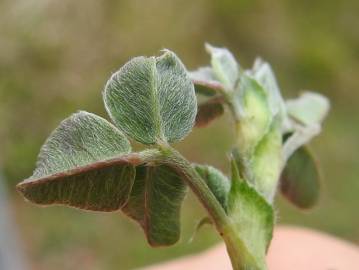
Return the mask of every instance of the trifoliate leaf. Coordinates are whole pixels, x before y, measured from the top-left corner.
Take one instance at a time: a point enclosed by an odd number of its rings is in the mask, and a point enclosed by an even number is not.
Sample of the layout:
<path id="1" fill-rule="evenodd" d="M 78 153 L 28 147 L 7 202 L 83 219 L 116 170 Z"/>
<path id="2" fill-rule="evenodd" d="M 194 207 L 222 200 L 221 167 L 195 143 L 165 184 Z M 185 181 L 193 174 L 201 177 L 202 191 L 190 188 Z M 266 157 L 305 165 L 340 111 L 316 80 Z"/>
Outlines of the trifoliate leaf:
<path id="1" fill-rule="evenodd" d="M 256 147 L 252 160 L 251 164 L 254 180 L 253 184 L 258 192 L 259 192 L 271 203 L 273 200 L 277 187 L 278 182 L 283 164 L 282 147 L 282 137 L 280 123 L 279 119 L 275 118 L 268 133 L 266 134 Z"/>
<path id="2" fill-rule="evenodd" d="M 193 85 L 184 66 L 175 54 L 169 51 L 165 51 L 160 57 L 138 57 L 131 60 L 127 63 L 117 72 L 108 81 L 104 91 L 104 99 L 106 108 L 115 124 L 129 136 L 138 141 L 145 144 L 154 144 L 161 141 L 166 142 L 174 142 L 179 140 L 186 136 L 191 130 L 194 124 L 197 108 L 197 104 Z"/>
<path id="3" fill-rule="evenodd" d="M 210 189 L 214 195 L 220 203 L 225 210 L 227 206 L 227 201 L 228 195 L 230 188 L 230 182 L 229 180 L 222 172 L 211 166 L 205 165 L 193 164 L 194 167 L 198 173 L 207 184 Z"/>
<path id="4" fill-rule="evenodd" d="M 165 165 L 152 166 L 148 164 L 136 168 L 136 175 L 135 182 L 129 200 L 122 210 L 126 214 L 140 224 L 144 231 L 148 241 L 151 246 L 160 246 L 171 245 L 177 242 L 180 236 L 180 209 L 187 190 L 186 186 L 178 173 L 173 169 Z"/>
<path id="5" fill-rule="evenodd" d="M 242 153 L 248 154 L 252 151 L 269 129 L 272 121 L 272 117 L 266 93 L 259 83 L 254 79 L 244 73 L 241 77 L 239 89 L 235 89 L 235 96 L 236 100 L 240 105 L 240 116 L 237 134 L 239 146 Z"/>
<path id="6" fill-rule="evenodd" d="M 250 254 L 242 254 L 244 256 L 253 258 L 252 259 L 259 269 L 265 264 L 265 254 L 271 240 L 274 223 L 274 217 L 273 208 L 267 202 L 248 182 L 232 179 L 232 184 L 228 199 L 228 215 L 236 229 L 238 246 L 239 245 L 245 246 L 245 250 Z M 231 166 L 235 165 L 235 161 Z"/>
<path id="7" fill-rule="evenodd" d="M 17 188 L 29 201 L 39 204 L 62 204 L 83 209 L 101 211 L 111 211 L 118 210 L 127 200 L 134 181 L 135 173 L 130 156 L 124 155 L 132 151 L 127 139 L 118 129 L 101 117 L 85 112 L 79 112 L 64 120 L 49 137 L 41 149 L 36 168 L 33 175 L 19 184 Z"/>
<path id="8" fill-rule="evenodd" d="M 212 98 L 202 103 L 198 106 L 196 118 L 195 127 L 205 127 L 209 125 L 212 121 L 224 114 L 224 109 L 223 100 L 219 98 Z"/>
<path id="9" fill-rule="evenodd" d="M 289 115 L 296 120 L 304 125 L 309 125 L 319 124 L 323 121 L 329 110 L 330 104 L 328 99 L 324 96 L 317 93 L 309 92 L 304 92 L 298 99 L 287 100 L 286 104 L 287 110 Z"/>
<path id="10" fill-rule="evenodd" d="M 291 202 L 295 205 L 300 208 L 310 208 L 314 206 L 318 200 L 319 196 L 320 188 L 320 175 L 315 161 L 308 147 L 303 146 L 296 151 L 294 153 L 289 159 L 284 170 L 283 171 L 281 176 L 280 189 L 282 194 Z"/>
<path id="11" fill-rule="evenodd" d="M 230 51 L 226 48 L 222 48 L 214 47 L 207 43 L 205 47 L 207 51 L 211 56 L 211 61 L 213 72 L 215 76 L 223 85 L 225 89 L 230 90 L 234 89 L 239 76 L 239 66 L 236 60 Z"/>

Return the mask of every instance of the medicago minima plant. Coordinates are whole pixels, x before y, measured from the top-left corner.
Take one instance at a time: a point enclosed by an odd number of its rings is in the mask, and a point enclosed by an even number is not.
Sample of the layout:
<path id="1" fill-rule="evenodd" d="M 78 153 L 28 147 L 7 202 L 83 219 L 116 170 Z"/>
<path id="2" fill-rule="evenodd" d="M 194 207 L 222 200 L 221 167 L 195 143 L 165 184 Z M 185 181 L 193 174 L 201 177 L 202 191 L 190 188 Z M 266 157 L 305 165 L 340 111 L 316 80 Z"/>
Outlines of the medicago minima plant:
<path id="1" fill-rule="evenodd" d="M 290 202 L 301 208 L 309 208 L 317 201 L 319 189 L 319 174 L 314 160 L 306 145 L 321 130 L 321 123 L 329 108 L 329 100 L 318 94 L 306 91 L 297 99 L 284 101 L 279 90 L 273 71 L 268 63 L 257 58 L 252 69 L 244 69 L 227 49 L 214 47 L 207 44 L 206 49 L 211 57 L 211 65 L 189 73 L 174 52 L 165 49 L 159 57 L 137 57 L 132 59 L 110 77 L 103 92 L 103 100 L 112 123 L 94 114 L 83 111 L 79 111 L 63 121 L 52 133 L 41 148 L 35 171 L 31 177 L 18 184 L 17 188 L 27 200 L 40 205 L 59 204 L 86 210 L 99 211 L 120 211 L 138 223 L 145 233 L 148 243 L 152 246 L 165 246 L 175 244 L 180 236 L 180 209 L 188 188 L 195 194 L 208 213 L 208 218 L 224 241 L 234 269 L 266 269 L 265 258 L 271 239 L 276 217 L 273 207 L 273 201 L 278 189 Z M 229 160 L 232 169 L 228 176 L 212 166 L 191 163 L 172 147 L 171 143 L 181 140 L 195 127 L 203 128 L 224 112 L 226 108 L 233 117 L 235 139 Z M 146 150 L 136 152 L 132 151 L 129 138 L 148 146 Z M 196 95 L 201 95 L 203 102 L 198 105 Z"/>

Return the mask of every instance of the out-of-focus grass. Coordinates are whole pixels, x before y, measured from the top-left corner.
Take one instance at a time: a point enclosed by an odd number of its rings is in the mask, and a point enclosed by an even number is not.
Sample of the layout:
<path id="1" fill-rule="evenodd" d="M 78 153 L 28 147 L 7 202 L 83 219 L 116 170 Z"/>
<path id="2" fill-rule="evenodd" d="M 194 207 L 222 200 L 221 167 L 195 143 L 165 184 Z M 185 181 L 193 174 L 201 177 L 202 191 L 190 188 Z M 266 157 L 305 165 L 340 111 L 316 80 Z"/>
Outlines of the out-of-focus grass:
<path id="1" fill-rule="evenodd" d="M 64 118 L 78 109 L 88 110 L 106 117 L 101 98 L 101 90 L 109 75 L 131 57 L 138 55 L 151 55 L 166 47 L 176 51 L 190 69 L 209 62 L 203 48 L 204 41 L 229 47 L 238 57 L 242 65 L 249 66 L 258 54 L 272 63 L 285 96 L 294 97 L 302 89 L 313 89 L 329 96 L 332 102 L 332 109 L 322 135 L 312 143 L 321 164 L 324 178 L 322 199 L 319 207 L 308 213 L 299 212 L 280 198 L 277 203 L 279 210 L 279 222 L 304 225 L 323 230 L 359 243 L 359 217 L 357 213 L 359 183 L 357 179 L 359 172 L 359 127 L 358 123 L 359 105 L 359 27 L 359 2 L 354 0 L 342 1 L 204 1 L 169 1 L 151 0 L 147 1 L 47 0 L 2 0 L 0 5 L 0 163 L 5 171 L 10 189 L 21 179 L 31 175 L 39 148 L 51 130 Z M 203 228 L 191 244 L 187 243 L 195 224 L 205 214 L 194 198 L 190 195 L 183 208 L 183 238 L 177 246 L 166 249 L 152 249 L 148 247 L 139 228 L 118 213 L 106 214 L 87 213 L 61 207 L 39 208 L 27 204 L 13 191 L 13 198 L 22 235 L 29 255 L 36 269 L 127 269 L 199 250 L 219 240 L 209 227 Z M 208 129 L 196 130 L 184 141 L 178 144 L 178 148 L 191 160 L 215 165 L 226 171 L 228 167 L 226 155 L 230 149 L 232 134 L 228 117 L 223 117 Z"/>

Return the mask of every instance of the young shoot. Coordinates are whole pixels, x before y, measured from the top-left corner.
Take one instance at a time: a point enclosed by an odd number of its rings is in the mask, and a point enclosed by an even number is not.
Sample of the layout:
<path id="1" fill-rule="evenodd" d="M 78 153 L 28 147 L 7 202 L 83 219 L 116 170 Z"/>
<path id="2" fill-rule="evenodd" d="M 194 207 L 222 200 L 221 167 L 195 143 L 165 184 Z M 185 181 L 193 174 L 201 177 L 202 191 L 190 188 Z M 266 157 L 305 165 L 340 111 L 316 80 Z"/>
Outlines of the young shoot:
<path id="1" fill-rule="evenodd" d="M 268 63 L 257 58 L 252 69 L 243 69 L 228 49 L 205 45 L 211 57 L 211 65 L 189 73 L 174 52 L 165 49 L 159 57 L 137 57 L 132 59 L 110 77 L 103 92 L 104 104 L 111 122 L 92 113 L 80 111 L 63 120 L 42 146 L 33 175 L 16 186 L 28 201 L 41 205 L 59 204 L 80 209 L 104 212 L 118 210 L 138 223 L 142 228 L 150 245 L 155 247 L 173 245 L 180 239 L 180 211 L 186 192 L 190 189 L 197 197 L 208 213 L 207 222 L 213 224 L 225 243 L 234 269 L 266 270 L 265 257 L 271 240 L 276 218 L 273 207 L 273 201 L 278 189 L 291 203 L 301 208 L 311 208 L 318 199 L 319 187 L 319 175 L 314 158 L 307 146 L 309 140 L 320 132 L 321 124 L 329 108 L 328 99 L 319 94 L 305 91 L 299 98 L 285 101 L 282 97 L 272 69 Z M 231 172 L 226 174 L 209 165 L 193 164 L 173 148 L 171 144 L 185 138 L 191 131 L 193 127 L 204 128 L 213 120 L 225 112 L 225 107 L 233 117 L 233 124 L 236 135 L 230 158 Z M 137 152 L 133 151 L 129 140 L 134 140 L 147 146 L 146 150 Z M 198 105 L 196 95 L 203 95 L 204 102 Z"/>

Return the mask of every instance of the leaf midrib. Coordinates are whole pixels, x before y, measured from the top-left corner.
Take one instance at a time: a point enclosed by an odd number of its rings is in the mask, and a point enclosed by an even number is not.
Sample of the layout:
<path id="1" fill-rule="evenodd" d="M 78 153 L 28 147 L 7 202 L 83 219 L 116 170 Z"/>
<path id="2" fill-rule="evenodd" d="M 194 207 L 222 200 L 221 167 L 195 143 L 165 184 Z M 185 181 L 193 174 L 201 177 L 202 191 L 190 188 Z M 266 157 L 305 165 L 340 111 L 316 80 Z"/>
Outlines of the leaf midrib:
<path id="1" fill-rule="evenodd" d="M 41 177 L 33 178 L 29 178 L 18 184 L 17 187 L 21 189 L 22 186 L 35 185 L 40 184 L 44 182 L 56 181 L 60 178 L 78 175 L 87 171 L 93 171 L 91 170 L 101 169 L 115 165 L 120 164 L 131 164 L 134 166 L 138 165 L 142 162 L 142 158 L 140 154 L 136 153 L 129 153 L 122 156 L 104 160 L 100 160 L 83 166 L 79 166 L 68 170 L 59 172 Z"/>
<path id="2" fill-rule="evenodd" d="M 155 57 L 151 57 L 151 73 L 152 71 L 151 78 L 151 88 L 150 94 L 151 102 L 153 105 L 152 113 L 153 113 L 155 129 L 156 133 L 156 143 L 161 142 L 165 142 L 167 141 L 163 133 L 162 124 L 162 119 L 160 111 L 160 105 L 158 93 L 158 84 L 156 59 Z"/>

